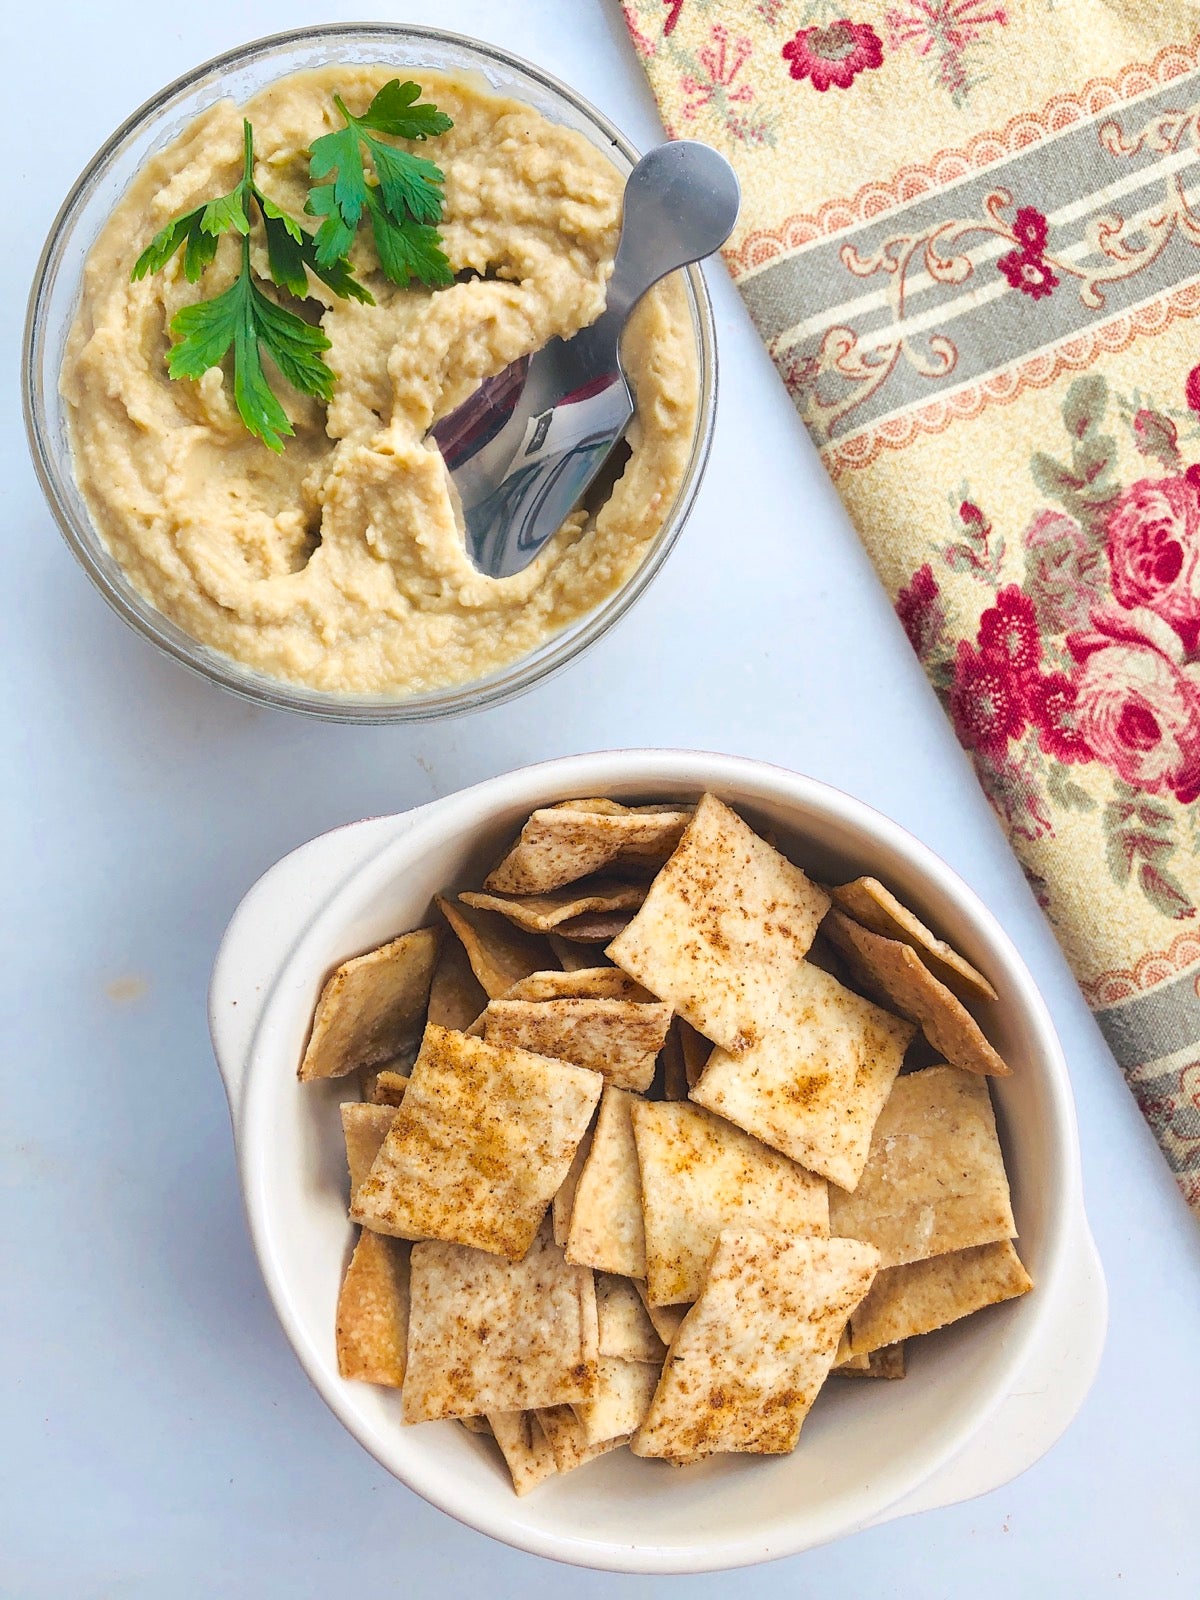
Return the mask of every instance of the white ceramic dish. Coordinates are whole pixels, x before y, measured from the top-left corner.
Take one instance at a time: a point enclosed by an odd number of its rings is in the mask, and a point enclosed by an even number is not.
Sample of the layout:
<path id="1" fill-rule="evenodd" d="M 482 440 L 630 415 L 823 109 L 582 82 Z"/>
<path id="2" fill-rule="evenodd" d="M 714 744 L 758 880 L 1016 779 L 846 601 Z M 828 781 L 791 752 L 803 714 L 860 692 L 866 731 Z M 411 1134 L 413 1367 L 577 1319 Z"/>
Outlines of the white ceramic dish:
<path id="1" fill-rule="evenodd" d="M 634 751 L 575 757 L 511 773 L 402 815 L 364 821 L 318 838 L 282 860 L 244 898 L 221 945 L 210 990 L 211 1033 L 230 1104 L 248 1218 L 261 1269 L 283 1327 L 318 1392 L 355 1437 L 404 1483 L 461 1521 L 527 1551 L 594 1568 L 657 1573 L 715 1570 L 785 1556 L 893 1517 L 963 1500 L 1004 1483 L 1038 1459 L 1062 1433 L 1090 1387 L 1103 1343 L 1107 1295 L 1082 1206 L 1075 1116 L 1065 1062 L 1044 1004 L 1011 943 L 975 895 L 931 851 L 869 807 L 810 779 L 748 760 L 684 752 Z M 817 1401 L 794 1456 L 773 1459 L 723 1458 L 678 1472 L 621 1451 L 518 1500 L 491 1445 L 450 1423 L 403 1426 L 398 1393 L 339 1379 L 334 1351 L 334 1305 L 353 1234 L 346 1217 L 344 1154 L 336 1109 L 346 1082 L 300 1085 L 294 1075 L 319 987 L 332 966 L 423 920 L 436 889 L 477 881 L 535 805 L 598 792 L 618 798 L 693 798 L 708 788 L 775 832 L 783 847 L 817 875 L 876 873 L 990 977 L 1000 997 L 984 1023 L 1014 1072 L 994 1085 L 1023 1257 L 1036 1280 L 1036 1292 L 919 1341 L 903 1383 L 830 1382 Z"/>

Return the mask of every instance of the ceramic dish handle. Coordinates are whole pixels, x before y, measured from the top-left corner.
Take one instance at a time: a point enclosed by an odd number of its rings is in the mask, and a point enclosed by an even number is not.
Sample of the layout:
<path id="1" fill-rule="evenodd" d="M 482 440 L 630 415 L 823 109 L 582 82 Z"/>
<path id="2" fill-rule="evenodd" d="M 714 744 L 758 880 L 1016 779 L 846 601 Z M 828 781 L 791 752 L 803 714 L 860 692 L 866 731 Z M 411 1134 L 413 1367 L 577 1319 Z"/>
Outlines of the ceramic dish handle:
<path id="1" fill-rule="evenodd" d="M 208 1003 L 210 1036 L 237 1132 L 246 1064 L 264 1004 L 277 975 L 311 916 L 341 887 L 358 866 L 408 830 L 429 807 L 421 807 L 404 813 L 360 821 L 323 835 L 288 854 L 258 880 L 237 907 L 217 953 L 209 989 Z"/>
<path id="2" fill-rule="evenodd" d="M 1002 1404 L 966 1448 L 905 1498 L 888 1508 L 869 1525 L 876 1525 L 918 1512 L 945 1507 L 983 1495 L 1008 1483 L 1037 1462 L 1059 1439 L 1079 1410 L 1091 1386 L 1102 1353 L 1107 1322 L 1107 1293 L 1100 1260 L 1079 1199 L 1077 1204 L 1069 1268 L 1063 1274 L 1039 1342 Z"/>

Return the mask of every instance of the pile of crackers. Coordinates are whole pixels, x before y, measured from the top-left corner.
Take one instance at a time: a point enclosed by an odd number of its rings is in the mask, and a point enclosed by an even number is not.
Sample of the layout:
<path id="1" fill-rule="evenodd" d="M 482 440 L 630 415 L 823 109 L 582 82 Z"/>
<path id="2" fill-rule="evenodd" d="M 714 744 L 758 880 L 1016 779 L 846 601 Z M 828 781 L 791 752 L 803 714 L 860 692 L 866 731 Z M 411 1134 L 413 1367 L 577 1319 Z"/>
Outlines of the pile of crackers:
<path id="1" fill-rule="evenodd" d="M 903 1377 L 906 1342 L 1032 1287 L 1012 1244 L 1016 1231 L 987 1078 L 1008 1071 L 965 1002 L 996 999 L 988 980 L 871 878 L 823 888 L 711 793 L 691 807 L 582 799 L 536 810 L 479 891 L 437 898 L 437 921 L 340 966 L 321 990 L 299 1076 L 306 1080 L 359 1072 L 361 1099 L 342 1105 L 353 1220 L 362 1228 L 338 1297 L 335 1339 L 342 1376 L 401 1389 L 405 1423 L 452 1419 L 496 1441 L 518 1494 L 628 1442 L 635 1454 L 685 1465 L 719 1452 L 788 1453 L 827 1376 Z"/>

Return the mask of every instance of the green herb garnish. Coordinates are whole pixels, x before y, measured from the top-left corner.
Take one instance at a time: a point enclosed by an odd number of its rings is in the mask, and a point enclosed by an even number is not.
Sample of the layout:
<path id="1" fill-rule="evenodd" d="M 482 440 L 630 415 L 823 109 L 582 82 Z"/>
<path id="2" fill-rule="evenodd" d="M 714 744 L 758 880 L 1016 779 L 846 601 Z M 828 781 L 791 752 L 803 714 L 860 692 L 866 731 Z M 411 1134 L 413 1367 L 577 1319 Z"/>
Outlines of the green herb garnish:
<path id="1" fill-rule="evenodd" d="M 310 152 L 310 175 L 315 179 L 333 179 L 310 192 L 305 210 L 322 218 L 316 237 L 316 260 L 324 266 L 346 256 L 365 212 L 369 216 L 380 266 L 387 277 L 402 287 L 415 280 L 429 287 L 445 287 L 454 281 L 436 226 L 442 217 L 444 173 L 430 160 L 384 142 L 379 135 L 422 141 L 448 131 L 453 121 L 430 103 L 418 103 L 420 85 L 395 79 L 379 90 L 362 116 L 351 115 L 339 95 L 333 99 L 347 126 L 314 140 Z M 377 182 L 367 180 L 362 151 L 370 156 Z"/>

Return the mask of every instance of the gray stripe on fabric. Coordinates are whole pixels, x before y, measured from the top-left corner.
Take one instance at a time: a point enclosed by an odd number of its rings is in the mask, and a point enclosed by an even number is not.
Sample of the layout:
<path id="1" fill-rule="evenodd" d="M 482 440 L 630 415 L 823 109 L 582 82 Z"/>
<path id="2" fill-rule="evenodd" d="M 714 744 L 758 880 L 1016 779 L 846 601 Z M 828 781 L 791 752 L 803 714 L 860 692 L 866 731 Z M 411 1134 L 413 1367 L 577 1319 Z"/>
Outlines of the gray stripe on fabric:
<path id="1" fill-rule="evenodd" d="M 1096 1019 L 1120 1066 L 1126 1069 L 1153 1062 L 1200 1042 L 1200 966 L 1196 966 L 1169 982 L 1143 994 L 1096 1013 Z"/>

